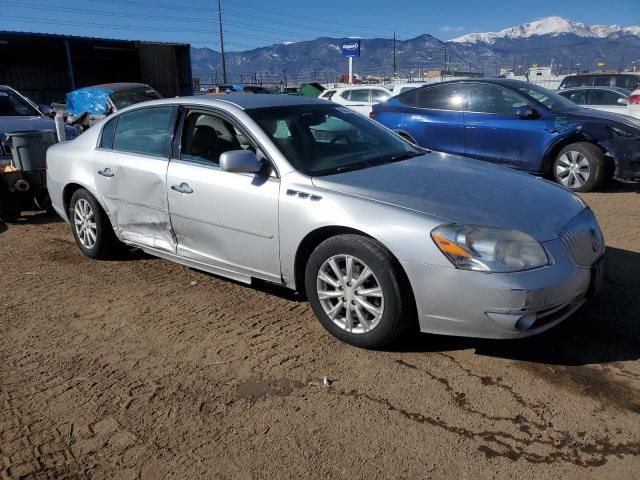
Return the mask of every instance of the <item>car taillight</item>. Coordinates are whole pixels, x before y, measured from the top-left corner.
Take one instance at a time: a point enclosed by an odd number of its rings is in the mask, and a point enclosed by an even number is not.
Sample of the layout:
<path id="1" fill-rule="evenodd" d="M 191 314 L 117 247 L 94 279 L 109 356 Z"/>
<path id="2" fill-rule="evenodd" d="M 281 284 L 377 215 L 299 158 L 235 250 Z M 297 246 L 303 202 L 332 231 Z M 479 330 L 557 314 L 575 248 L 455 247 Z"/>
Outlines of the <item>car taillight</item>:
<path id="1" fill-rule="evenodd" d="M 637 95 L 632 95 L 628 97 L 628 103 L 631 104 L 640 104 L 640 94 L 635 94 Z"/>

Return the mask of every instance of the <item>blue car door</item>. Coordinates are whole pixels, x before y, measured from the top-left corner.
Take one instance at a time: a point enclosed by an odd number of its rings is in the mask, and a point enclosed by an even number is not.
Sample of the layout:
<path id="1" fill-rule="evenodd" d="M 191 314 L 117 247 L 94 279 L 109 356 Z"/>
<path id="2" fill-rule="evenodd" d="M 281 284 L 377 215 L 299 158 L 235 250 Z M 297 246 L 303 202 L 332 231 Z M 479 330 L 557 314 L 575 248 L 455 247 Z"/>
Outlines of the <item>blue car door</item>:
<path id="1" fill-rule="evenodd" d="M 469 108 L 464 113 L 465 155 L 471 157 L 496 163 L 527 171 L 538 172 L 542 170 L 542 163 L 546 148 L 551 140 L 552 134 L 550 127 L 553 122 L 546 112 L 537 112 L 533 117 L 523 118 L 516 115 L 516 111 L 519 107 L 531 105 L 524 97 L 510 90 L 498 86 L 485 84 L 467 84 L 465 92 Z"/>
<path id="2" fill-rule="evenodd" d="M 400 100 L 408 107 L 405 114 L 405 123 L 404 130 L 414 138 L 419 145 L 433 150 L 462 155 L 464 151 L 464 135 L 463 112 L 466 106 L 466 99 L 461 93 L 461 84 L 443 84 L 430 87 L 419 88 L 401 96 Z"/>

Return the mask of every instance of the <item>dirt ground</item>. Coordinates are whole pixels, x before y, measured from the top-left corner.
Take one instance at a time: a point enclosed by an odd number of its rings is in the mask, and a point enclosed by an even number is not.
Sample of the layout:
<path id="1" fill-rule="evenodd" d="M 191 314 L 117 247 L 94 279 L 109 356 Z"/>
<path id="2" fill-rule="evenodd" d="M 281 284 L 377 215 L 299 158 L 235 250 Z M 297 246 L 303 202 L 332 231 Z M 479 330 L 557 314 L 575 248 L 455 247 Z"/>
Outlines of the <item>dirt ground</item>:
<path id="1" fill-rule="evenodd" d="M 248 287 L 132 251 L 116 261 L 98 262 L 85 259 L 76 247 L 67 224 L 43 215 L 32 215 L 13 225 L 0 224 L 0 478 L 219 479 L 385 478 L 432 479 L 640 479 L 640 186 L 613 186 L 608 191 L 584 196 L 596 212 L 606 236 L 610 263 L 604 291 L 570 320 L 546 334 L 523 341 L 501 342 L 422 335 L 409 339 L 394 351 L 364 351 L 338 342 L 325 333 L 302 298 L 263 283 Z M 333 381 L 328 388 L 321 384 L 325 376 Z"/>

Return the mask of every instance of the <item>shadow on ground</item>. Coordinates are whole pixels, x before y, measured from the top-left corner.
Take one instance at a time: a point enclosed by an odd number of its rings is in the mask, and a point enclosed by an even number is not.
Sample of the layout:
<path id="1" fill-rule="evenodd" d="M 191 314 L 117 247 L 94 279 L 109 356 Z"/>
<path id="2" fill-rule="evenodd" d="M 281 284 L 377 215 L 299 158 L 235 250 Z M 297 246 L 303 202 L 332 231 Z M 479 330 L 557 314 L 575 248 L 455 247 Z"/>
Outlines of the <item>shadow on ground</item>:
<path id="1" fill-rule="evenodd" d="M 408 340 L 397 348 L 401 351 L 421 351 L 438 352 L 463 349 L 474 349 L 476 354 L 544 364 L 571 366 L 636 360 L 640 359 L 640 254 L 615 248 L 607 248 L 608 261 L 607 274 L 603 288 L 597 296 L 589 301 L 573 316 L 551 330 L 536 336 L 519 340 L 487 340 L 419 334 Z"/>

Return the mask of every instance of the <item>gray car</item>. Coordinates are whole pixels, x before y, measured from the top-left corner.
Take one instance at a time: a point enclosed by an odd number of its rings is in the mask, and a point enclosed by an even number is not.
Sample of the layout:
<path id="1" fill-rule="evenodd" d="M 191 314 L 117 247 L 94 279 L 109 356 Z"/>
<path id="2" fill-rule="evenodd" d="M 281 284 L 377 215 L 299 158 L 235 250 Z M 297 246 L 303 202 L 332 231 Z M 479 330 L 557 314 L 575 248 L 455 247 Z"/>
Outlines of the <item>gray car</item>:
<path id="1" fill-rule="evenodd" d="M 416 324 L 422 332 L 493 338 L 517 338 L 542 332 L 571 315 L 599 288 L 604 272 L 604 240 L 594 214 L 579 197 L 558 185 L 509 169 L 415 147 L 386 128 L 342 106 L 311 98 L 267 95 L 228 95 L 223 98 L 193 97 L 144 102 L 116 113 L 73 141 L 51 147 L 48 152 L 48 185 L 55 209 L 70 225 L 80 250 L 90 258 L 105 258 L 121 243 L 137 247 L 150 254 L 244 283 L 260 279 L 304 292 L 322 325 L 338 339 L 364 348 L 386 345 Z"/>

